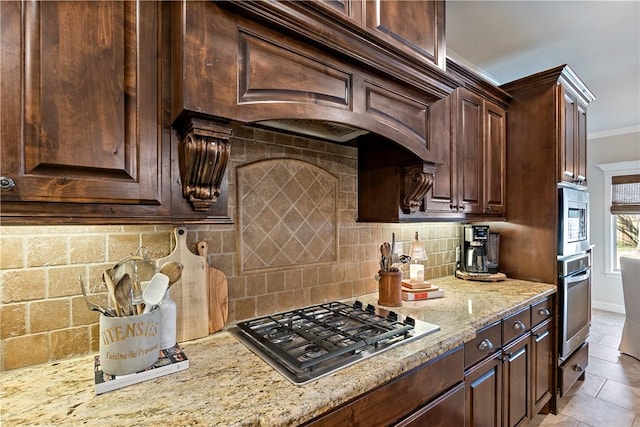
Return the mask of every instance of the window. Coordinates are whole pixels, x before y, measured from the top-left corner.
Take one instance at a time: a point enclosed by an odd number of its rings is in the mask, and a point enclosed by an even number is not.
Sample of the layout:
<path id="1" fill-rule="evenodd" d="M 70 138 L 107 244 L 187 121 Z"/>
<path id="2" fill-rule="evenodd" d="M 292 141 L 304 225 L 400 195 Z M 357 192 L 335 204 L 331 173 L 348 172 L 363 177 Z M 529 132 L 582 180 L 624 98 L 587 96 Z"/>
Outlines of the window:
<path id="1" fill-rule="evenodd" d="M 638 233 L 640 222 L 640 214 L 614 214 L 613 216 L 615 223 L 615 244 L 614 248 L 615 252 L 614 256 L 615 264 L 614 270 L 617 271 L 620 269 L 619 261 L 620 257 L 629 254 L 639 248 L 640 248 L 638 241 Z"/>
<path id="2" fill-rule="evenodd" d="M 638 232 L 640 217 L 640 174 L 632 174 L 630 175 L 616 175 L 611 177 L 611 205 L 610 210 L 615 222 L 615 266 L 614 270 L 619 270 L 619 258 L 639 248 L 638 243 Z"/>
<path id="3" fill-rule="evenodd" d="M 597 165 L 603 171 L 604 179 L 604 202 L 605 241 L 606 247 L 605 272 L 619 274 L 619 258 L 624 255 L 640 248 L 639 242 L 640 220 L 640 161 L 632 161 Z"/>

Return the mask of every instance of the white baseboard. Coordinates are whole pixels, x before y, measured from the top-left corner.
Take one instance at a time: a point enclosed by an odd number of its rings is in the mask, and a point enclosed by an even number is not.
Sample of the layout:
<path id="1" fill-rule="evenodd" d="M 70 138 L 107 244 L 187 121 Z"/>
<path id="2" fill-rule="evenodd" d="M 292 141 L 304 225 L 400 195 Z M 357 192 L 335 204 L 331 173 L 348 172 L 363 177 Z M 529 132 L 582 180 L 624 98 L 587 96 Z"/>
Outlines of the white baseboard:
<path id="1" fill-rule="evenodd" d="M 606 311 L 618 313 L 625 314 L 625 309 L 624 305 L 608 303 L 606 302 L 592 300 L 592 308 Z"/>

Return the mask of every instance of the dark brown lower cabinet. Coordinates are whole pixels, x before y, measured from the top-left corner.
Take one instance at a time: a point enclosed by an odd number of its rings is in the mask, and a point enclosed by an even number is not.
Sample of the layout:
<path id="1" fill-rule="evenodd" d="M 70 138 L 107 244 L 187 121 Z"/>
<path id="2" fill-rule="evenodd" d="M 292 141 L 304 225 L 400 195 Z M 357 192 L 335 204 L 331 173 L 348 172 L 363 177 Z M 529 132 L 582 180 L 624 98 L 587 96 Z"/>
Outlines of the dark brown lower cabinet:
<path id="1" fill-rule="evenodd" d="M 470 427 L 500 427 L 502 418 L 502 399 L 499 397 L 502 396 L 502 352 L 500 351 L 466 372 L 465 377 L 466 403 L 466 425 Z"/>
<path id="2" fill-rule="evenodd" d="M 522 425 L 527 423 L 530 413 L 530 401 L 529 397 L 530 383 L 531 357 L 531 346 L 530 333 L 527 333 L 503 349 L 503 383 L 504 387 L 503 394 L 503 425 L 506 427 L 513 427 Z"/>
<path id="3" fill-rule="evenodd" d="M 310 426 L 333 426 L 337 427 L 358 426 L 370 427 L 395 425 L 412 426 L 464 426 L 464 352 L 461 346 L 382 385 L 376 389 L 362 395 L 328 413 L 316 418 L 303 425 Z"/>
<path id="4" fill-rule="evenodd" d="M 467 427 L 513 427 L 525 425 L 531 417 L 541 411 L 555 413 L 556 408 L 555 385 L 555 326 L 553 314 L 555 297 L 551 296 L 544 300 L 512 314 L 502 320 L 477 331 L 475 339 L 465 344 L 465 402 Z"/>
<path id="5" fill-rule="evenodd" d="M 465 384 L 461 383 L 452 389 L 406 418 L 395 425 L 397 427 L 464 427 L 465 423 L 465 413 L 464 409 L 465 395 Z"/>
<path id="6" fill-rule="evenodd" d="M 544 407 L 555 405 L 555 328 L 553 313 L 555 297 L 551 296 L 544 300 L 520 310 L 477 331 L 474 339 L 350 401 L 332 411 L 307 422 L 304 426 L 358 426 L 493 427 L 515 427 L 526 425 L 531 417 Z M 575 380 L 571 375 L 578 375 L 588 353 L 586 348 L 579 351 L 569 363 L 564 373 L 565 381 Z"/>
<path id="7" fill-rule="evenodd" d="M 589 356 L 589 343 L 586 342 L 558 368 L 558 384 L 560 395 L 561 397 L 565 395 L 577 380 L 584 380 L 585 376 L 585 369 L 588 364 Z"/>
<path id="8" fill-rule="evenodd" d="M 532 357 L 532 375 L 531 379 L 532 387 L 532 402 L 533 414 L 540 412 L 547 404 L 550 400 L 553 394 L 552 379 L 554 368 L 554 358 L 553 345 L 554 341 L 552 331 L 552 319 L 533 329 L 531 341 L 532 345 L 532 349 L 531 353 Z"/>

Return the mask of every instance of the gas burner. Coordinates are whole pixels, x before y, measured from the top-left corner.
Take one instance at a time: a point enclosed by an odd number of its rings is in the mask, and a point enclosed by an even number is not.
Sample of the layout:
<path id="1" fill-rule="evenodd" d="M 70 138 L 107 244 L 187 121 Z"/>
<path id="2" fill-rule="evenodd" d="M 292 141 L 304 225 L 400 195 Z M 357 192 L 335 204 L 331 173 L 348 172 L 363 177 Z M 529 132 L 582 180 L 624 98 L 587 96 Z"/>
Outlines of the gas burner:
<path id="1" fill-rule="evenodd" d="M 299 357 L 299 360 L 303 361 L 307 361 L 312 360 L 319 357 L 320 356 L 327 353 L 327 352 L 320 347 L 316 345 L 312 344 L 307 346 L 302 350 L 306 351 Z"/>
<path id="2" fill-rule="evenodd" d="M 283 326 L 272 327 L 267 333 L 265 337 L 275 344 L 282 344 L 290 342 L 293 340 L 293 335 L 289 333 L 289 329 Z"/>
<path id="3" fill-rule="evenodd" d="M 329 324 L 329 325 L 334 327 L 339 328 L 347 324 L 346 323 L 344 320 L 338 319 L 327 323 Z"/>

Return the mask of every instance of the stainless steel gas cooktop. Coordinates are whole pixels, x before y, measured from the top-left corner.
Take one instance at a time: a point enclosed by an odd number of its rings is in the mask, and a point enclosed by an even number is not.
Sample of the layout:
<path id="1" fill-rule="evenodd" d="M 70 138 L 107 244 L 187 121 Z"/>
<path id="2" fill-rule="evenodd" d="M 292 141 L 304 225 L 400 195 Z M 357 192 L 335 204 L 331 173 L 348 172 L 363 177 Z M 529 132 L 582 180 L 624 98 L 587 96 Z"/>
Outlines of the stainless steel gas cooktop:
<path id="1" fill-rule="evenodd" d="M 439 326 L 370 305 L 365 306 L 356 300 L 352 305 L 336 302 L 325 303 L 253 319 L 239 323 L 229 331 L 259 356 L 295 384 L 303 384 L 399 345 L 440 330 Z"/>

